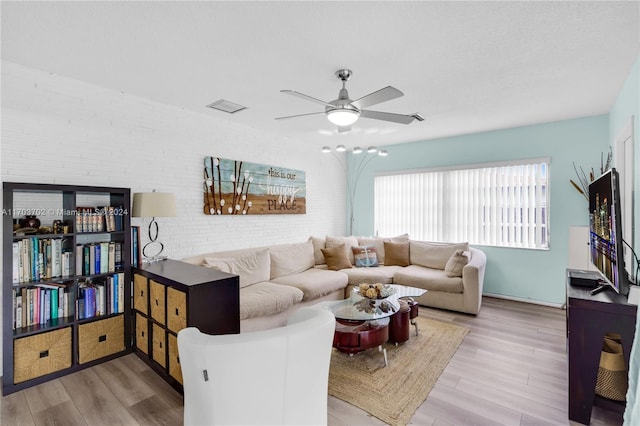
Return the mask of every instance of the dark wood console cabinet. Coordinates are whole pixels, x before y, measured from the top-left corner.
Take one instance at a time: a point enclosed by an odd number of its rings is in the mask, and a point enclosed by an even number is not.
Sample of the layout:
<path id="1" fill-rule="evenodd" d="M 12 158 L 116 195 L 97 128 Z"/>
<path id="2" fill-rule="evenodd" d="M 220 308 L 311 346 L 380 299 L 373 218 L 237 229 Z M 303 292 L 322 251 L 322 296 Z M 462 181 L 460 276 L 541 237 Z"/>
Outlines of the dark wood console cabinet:
<path id="1" fill-rule="evenodd" d="M 176 389 L 182 393 L 182 377 L 177 348 L 177 333 L 182 329 L 188 327 L 197 327 L 201 332 L 209 334 L 232 334 L 240 332 L 239 307 L 239 276 L 170 259 L 133 268 L 133 290 L 134 352 Z"/>
<path id="2" fill-rule="evenodd" d="M 637 306 L 628 303 L 627 298 L 608 290 L 592 296 L 588 288 L 570 286 L 567 272 L 567 324 L 569 379 L 568 395 L 569 399 L 569 419 L 584 424 L 589 424 L 593 405 L 596 398 L 595 389 L 600 358 L 605 334 L 611 332 L 621 334 L 625 360 L 628 368 L 635 329 Z M 611 404 L 619 404 L 622 408 L 624 403 L 611 401 Z"/>

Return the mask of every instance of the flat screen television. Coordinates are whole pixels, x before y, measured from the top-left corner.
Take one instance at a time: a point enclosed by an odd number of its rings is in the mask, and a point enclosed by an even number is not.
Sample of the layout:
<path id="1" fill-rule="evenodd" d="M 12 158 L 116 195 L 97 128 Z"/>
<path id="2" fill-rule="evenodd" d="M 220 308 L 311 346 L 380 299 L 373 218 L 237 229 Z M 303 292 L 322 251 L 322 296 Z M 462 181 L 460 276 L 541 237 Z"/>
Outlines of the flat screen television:
<path id="1" fill-rule="evenodd" d="M 622 295 L 627 295 L 629 288 L 629 283 L 624 264 L 619 176 L 615 169 L 611 169 L 589 184 L 590 247 L 591 261 L 593 265 L 601 274 L 600 286 L 593 290 L 592 295 L 604 290 L 611 289 Z"/>

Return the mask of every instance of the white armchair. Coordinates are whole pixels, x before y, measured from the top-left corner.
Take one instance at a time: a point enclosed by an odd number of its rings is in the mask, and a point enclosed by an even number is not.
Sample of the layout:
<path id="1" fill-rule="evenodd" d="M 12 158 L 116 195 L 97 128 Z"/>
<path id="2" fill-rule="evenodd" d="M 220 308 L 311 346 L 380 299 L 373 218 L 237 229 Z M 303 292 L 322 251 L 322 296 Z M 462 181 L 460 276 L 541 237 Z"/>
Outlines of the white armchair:
<path id="1" fill-rule="evenodd" d="M 313 308 L 300 308 L 291 315 L 286 326 L 267 330 L 227 335 L 207 335 L 192 327 L 181 330 L 178 334 L 178 347 L 184 387 L 184 425 L 208 425 L 231 424 L 254 425 L 263 424 L 294 425 L 327 424 L 328 378 L 333 336 L 335 329 L 335 318 L 328 310 Z"/>

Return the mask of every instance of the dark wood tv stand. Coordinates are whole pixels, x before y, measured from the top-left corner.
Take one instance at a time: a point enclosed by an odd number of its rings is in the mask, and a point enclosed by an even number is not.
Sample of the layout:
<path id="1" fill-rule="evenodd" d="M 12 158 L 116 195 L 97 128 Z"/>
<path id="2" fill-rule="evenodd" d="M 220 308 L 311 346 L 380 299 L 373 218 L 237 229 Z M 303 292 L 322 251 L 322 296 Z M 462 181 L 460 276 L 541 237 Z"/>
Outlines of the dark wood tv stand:
<path id="1" fill-rule="evenodd" d="M 592 296 L 590 288 L 570 286 L 568 277 L 566 283 L 567 293 L 567 324 L 569 379 L 568 395 L 569 399 L 569 419 L 584 424 L 590 424 L 592 407 L 596 399 L 595 388 L 600 358 L 605 334 L 611 332 L 621 334 L 625 363 L 628 367 L 635 329 L 637 306 L 627 303 L 627 297 L 608 290 Z M 622 409 L 625 403 L 618 403 Z M 616 402 L 610 401 L 615 406 Z"/>

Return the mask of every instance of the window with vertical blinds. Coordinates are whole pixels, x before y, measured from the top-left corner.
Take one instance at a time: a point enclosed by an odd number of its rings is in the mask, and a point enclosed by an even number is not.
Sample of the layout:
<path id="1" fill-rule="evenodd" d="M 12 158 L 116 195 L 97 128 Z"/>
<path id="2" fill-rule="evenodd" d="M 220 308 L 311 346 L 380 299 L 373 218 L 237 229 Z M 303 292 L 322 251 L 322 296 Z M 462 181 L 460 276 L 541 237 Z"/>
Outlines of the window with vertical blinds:
<path id="1" fill-rule="evenodd" d="M 379 235 L 395 235 L 408 233 L 412 239 L 433 241 L 452 242 L 468 241 L 472 244 L 537 249 L 549 249 L 549 228 L 548 159 L 535 159 L 496 164 L 469 166 L 456 169 L 432 170 L 375 176 L 374 214 L 375 226 Z"/>

